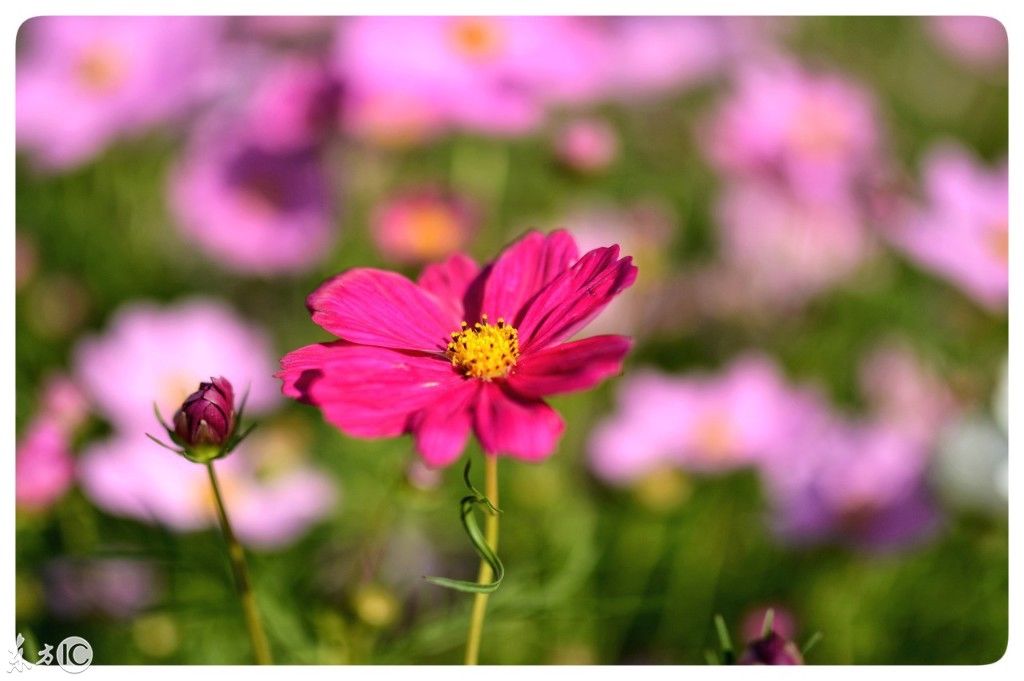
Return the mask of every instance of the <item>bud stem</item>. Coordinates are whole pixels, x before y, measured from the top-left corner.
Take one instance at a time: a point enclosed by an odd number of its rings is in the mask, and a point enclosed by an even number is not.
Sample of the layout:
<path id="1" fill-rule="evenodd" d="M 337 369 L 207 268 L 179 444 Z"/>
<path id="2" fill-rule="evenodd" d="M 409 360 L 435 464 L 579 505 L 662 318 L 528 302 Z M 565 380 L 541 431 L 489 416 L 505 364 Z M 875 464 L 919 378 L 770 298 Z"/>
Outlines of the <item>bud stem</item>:
<path id="1" fill-rule="evenodd" d="M 478 665 L 479 650 L 489 593 L 477 593 L 474 598 L 465 656 L 465 665 Z M 493 507 L 497 507 L 499 503 L 498 492 L 497 455 L 485 454 L 485 496 Z M 487 515 L 485 523 L 485 536 L 487 544 L 496 552 L 499 536 L 499 516 L 496 512 Z M 481 584 L 488 584 L 493 578 L 492 570 L 486 560 L 481 560 L 477 582 Z"/>
<path id="2" fill-rule="evenodd" d="M 270 649 L 260 618 L 252 587 L 244 551 L 232 529 L 212 462 L 208 462 L 206 465 L 214 495 L 219 521 L 227 547 L 235 583 L 242 607 L 256 663 L 262 665 L 272 664 Z"/>

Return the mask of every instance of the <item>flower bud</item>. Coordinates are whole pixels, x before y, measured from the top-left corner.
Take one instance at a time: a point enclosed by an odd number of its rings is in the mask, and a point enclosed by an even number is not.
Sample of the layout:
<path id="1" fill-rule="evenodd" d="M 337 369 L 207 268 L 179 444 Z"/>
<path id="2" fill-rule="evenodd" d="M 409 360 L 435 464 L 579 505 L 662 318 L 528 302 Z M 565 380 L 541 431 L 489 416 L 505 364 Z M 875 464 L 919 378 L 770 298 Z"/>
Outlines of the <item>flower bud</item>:
<path id="1" fill-rule="evenodd" d="M 742 665 L 800 665 L 804 664 L 803 658 L 796 644 L 773 631 L 766 635 L 749 643 L 739 659 L 738 663 Z"/>
<path id="2" fill-rule="evenodd" d="M 199 389 L 187 398 L 179 410 L 175 413 L 173 421 L 175 435 L 182 446 L 189 448 L 220 448 L 227 444 L 235 429 L 234 395 L 232 386 L 226 378 L 220 377 L 200 384 Z"/>

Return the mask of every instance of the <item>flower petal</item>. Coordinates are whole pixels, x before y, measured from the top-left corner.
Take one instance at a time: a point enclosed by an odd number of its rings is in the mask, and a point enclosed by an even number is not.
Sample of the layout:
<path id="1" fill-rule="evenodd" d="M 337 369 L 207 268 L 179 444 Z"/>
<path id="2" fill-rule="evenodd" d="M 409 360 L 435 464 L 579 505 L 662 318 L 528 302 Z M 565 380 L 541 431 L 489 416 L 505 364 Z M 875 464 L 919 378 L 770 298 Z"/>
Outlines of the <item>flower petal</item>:
<path id="1" fill-rule="evenodd" d="M 555 449 L 557 441 L 564 429 L 564 423 L 561 418 L 551 407 L 541 400 L 530 400 L 517 396 L 496 383 L 484 383 L 479 391 L 474 412 L 475 431 L 485 452 L 495 454 L 505 454 L 528 461 L 538 461 L 547 458 Z"/>
<path id="2" fill-rule="evenodd" d="M 359 437 L 386 437 L 408 432 L 411 415 L 431 404 L 448 399 L 449 393 L 464 382 L 447 361 L 435 356 L 413 354 L 369 346 L 340 346 L 331 349 L 324 364 L 320 367 L 321 375 L 304 388 L 310 403 L 319 407 L 327 420 L 348 435 Z"/>
<path id="3" fill-rule="evenodd" d="M 631 346 L 631 340 L 626 336 L 603 335 L 554 346 L 526 356 L 521 359 L 508 379 L 508 383 L 516 393 L 525 397 L 538 398 L 547 395 L 571 392 L 590 388 L 606 378 L 619 373 L 626 354 Z"/>
<path id="4" fill-rule="evenodd" d="M 443 350 L 452 331 L 458 327 L 461 319 L 439 303 L 436 297 L 399 274 L 368 268 L 356 268 L 335 276 L 323 284 L 306 299 L 314 322 L 342 339 L 358 344 L 390 348 L 431 352 Z"/>
<path id="5" fill-rule="evenodd" d="M 422 272 L 417 282 L 420 287 L 436 296 L 440 303 L 456 317 L 460 320 L 464 319 L 463 299 L 470 285 L 480 272 L 480 268 L 473 259 L 463 253 L 456 253 L 443 262 L 429 265 Z"/>
<path id="6" fill-rule="evenodd" d="M 344 341 L 327 342 L 305 346 L 288 353 L 280 360 L 281 370 L 273 375 L 282 381 L 282 393 L 286 396 L 307 404 L 311 404 L 309 393 L 309 388 L 312 382 L 323 376 L 323 367 L 335 354 L 334 349 L 341 347 L 348 347 L 352 345 Z"/>
<path id="7" fill-rule="evenodd" d="M 559 230 L 546 235 L 532 231 L 510 246 L 501 254 L 489 269 L 484 287 L 480 313 L 486 313 L 492 321 L 500 317 L 514 324 L 518 322 L 518 316 L 526 303 L 542 289 L 545 285 L 567 269 L 578 258 L 578 251 L 572 236 L 564 230 Z"/>
<path id="8" fill-rule="evenodd" d="M 411 428 L 413 432 L 417 449 L 427 464 L 433 467 L 444 467 L 456 461 L 463 452 L 472 424 L 472 407 L 480 387 L 479 381 L 464 381 L 454 391 L 420 411 L 413 419 Z"/>
<path id="9" fill-rule="evenodd" d="M 551 282 L 529 303 L 517 325 L 523 350 L 547 347 L 572 335 L 594 317 L 619 293 L 630 286 L 635 281 L 637 270 L 629 256 L 620 259 L 618 245 L 591 250 L 568 270 Z"/>

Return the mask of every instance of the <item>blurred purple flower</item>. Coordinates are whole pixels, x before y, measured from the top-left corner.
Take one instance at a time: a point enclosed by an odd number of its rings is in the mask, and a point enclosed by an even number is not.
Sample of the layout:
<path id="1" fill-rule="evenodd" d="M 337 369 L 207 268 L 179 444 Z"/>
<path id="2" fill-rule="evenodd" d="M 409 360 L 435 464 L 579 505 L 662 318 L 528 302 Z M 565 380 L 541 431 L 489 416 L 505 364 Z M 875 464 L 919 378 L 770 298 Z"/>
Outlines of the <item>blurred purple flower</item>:
<path id="1" fill-rule="evenodd" d="M 156 602 L 162 589 L 162 585 L 152 565 L 142 561 L 129 559 L 92 559 L 85 561 L 75 561 L 68 559 L 56 559 L 47 564 L 42 571 L 47 605 L 52 614 L 64 619 L 75 619 L 87 616 L 103 616 L 115 619 L 129 619 Z"/>
<path id="2" fill-rule="evenodd" d="M 895 229 L 892 236 L 893 242 L 920 264 L 955 283 L 981 303 L 994 310 L 1004 310 L 1007 304 L 1009 277 L 1008 271 L 1009 257 L 1009 201 L 1008 168 L 1005 163 L 990 167 L 984 166 L 965 149 L 949 143 L 932 149 L 925 159 L 923 180 L 926 204 L 911 212 L 903 225 Z"/>
<path id="3" fill-rule="evenodd" d="M 727 175 L 779 181 L 802 200 L 829 201 L 845 198 L 876 162 L 880 135 L 872 97 L 864 88 L 842 75 L 812 73 L 789 61 L 762 59 L 739 70 L 733 90 L 720 105 L 706 128 L 705 151 L 716 168 Z"/>
<path id="4" fill-rule="evenodd" d="M 234 124 L 247 131 L 251 143 L 270 153 L 308 150 L 322 143 L 338 124 L 341 89 L 325 67 L 312 60 L 289 58 L 268 65 L 248 97 L 242 119 Z"/>
<path id="5" fill-rule="evenodd" d="M 218 75 L 216 62 L 223 19 L 214 17 L 166 17 L 67 16 L 33 18 L 24 24 L 24 50 L 18 57 L 16 81 L 16 120 L 18 144 L 41 166 L 51 169 L 67 168 L 87 161 L 118 136 L 135 134 L 181 113 L 206 93 Z"/>
<path id="6" fill-rule="evenodd" d="M 790 388 L 776 367 L 767 359 L 753 355 L 738 359 L 719 375 L 689 375 L 676 377 L 649 372 L 635 372 L 624 380 L 619 390 L 618 411 L 595 428 L 590 445 L 590 465 L 600 477 L 612 483 L 629 483 L 667 464 L 702 472 L 716 472 L 751 465 L 790 441 L 795 424 L 817 410 L 816 402 Z"/>
<path id="7" fill-rule="evenodd" d="M 937 16 L 926 18 L 927 28 L 939 46 L 952 57 L 969 66 L 985 69 L 1007 66 L 1008 39 L 1005 27 L 996 18 L 981 16 Z"/>
<path id="8" fill-rule="evenodd" d="M 766 635 L 749 642 L 739 658 L 738 664 L 743 665 L 801 665 L 805 663 L 798 647 L 794 642 L 775 632 L 771 631 Z"/>
<path id="9" fill-rule="evenodd" d="M 384 258 L 389 261 L 403 263 L 423 263 L 441 260 L 465 247 L 468 241 L 479 225 L 478 211 L 464 198 L 432 188 L 423 188 L 407 191 L 387 199 L 374 210 L 371 226 L 373 239 Z"/>
<path id="10" fill-rule="evenodd" d="M 273 377 L 276 365 L 269 341 L 262 331 L 247 323 L 222 303 L 211 299 L 192 299 L 163 308 L 147 303 L 131 304 L 118 311 L 103 334 L 82 340 L 75 351 L 75 372 L 83 389 L 101 413 L 119 429 L 140 435 L 154 426 L 153 403 L 164 414 L 172 414 L 194 390 L 200 379 L 223 373 L 241 392 L 250 391 L 246 409 L 252 413 L 265 412 L 280 400 Z"/>
<path id="11" fill-rule="evenodd" d="M 605 49 L 591 21 L 574 17 L 393 17 L 356 17 L 341 21 L 335 53 L 336 70 L 354 101 L 400 101 L 423 112 L 416 118 L 493 134 L 521 134 L 536 128 L 543 119 L 547 104 L 584 101 L 597 95 L 603 84 Z"/>
<path id="12" fill-rule="evenodd" d="M 766 303 L 787 306 L 800 304 L 852 274 L 872 252 L 872 241 L 856 208 L 848 201 L 839 198 L 831 202 L 808 202 L 793 197 L 764 182 L 739 182 L 727 187 L 717 203 L 716 212 L 720 227 L 720 252 L 725 269 L 735 276 L 749 299 L 760 305 Z"/>
<path id="13" fill-rule="evenodd" d="M 331 194 L 322 161 L 315 149 L 284 152 L 267 152 L 249 130 L 228 130 L 231 120 L 215 120 L 200 128 L 173 173 L 169 188 L 171 207 L 183 235 L 208 256 L 239 272 L 268 275 L 305 270 L 326 256 L 334 239 L 335 226 L 331 211 Z"/>

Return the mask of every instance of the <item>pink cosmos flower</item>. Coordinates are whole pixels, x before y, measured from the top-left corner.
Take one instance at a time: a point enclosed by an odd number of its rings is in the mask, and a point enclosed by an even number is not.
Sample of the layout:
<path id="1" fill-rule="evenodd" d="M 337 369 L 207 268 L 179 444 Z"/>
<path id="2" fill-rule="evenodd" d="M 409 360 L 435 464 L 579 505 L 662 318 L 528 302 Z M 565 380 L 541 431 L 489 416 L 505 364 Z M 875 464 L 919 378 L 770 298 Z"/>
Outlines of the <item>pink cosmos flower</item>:
<path id="1" fill-rule="evenodd" d="M 105 333 L 81 341 L 75 351 L 75 373 L 83 390 L 101 413 L 118 428 L 127 432 L 141 433 L 154 428 L 153 404 L 168 418 L 195 389 L 198 382 L 212 375 L 225 375 L 242 395 L 248 388 L 247 412 L 262 413 L 274 406 L 279 400 L 271 375 L 274 369 L 270 343 L 263 332 L 240 318 L 229 308 L 216 300 L 193 299 L 163 308 L 147 303 L 135 303 L 118 310 Z"/>
<path id="2" fill-rule="evenodd" d="M 421 263 L 445 258 L 464 247 L 478 225 L 479 217 L 477 210 L 463 198 L 428 188 L 409 191 L 387 200 L 375 210 L 371 225 L 373 239 L 384 257 L 389 261 L 403 263 Z"/>
<path id="3" fill-rule="evenodd" d="M 113 514 L 159 524 L 179 532 L 194 531 L 216 526 L 217 518 L 205 468 L 159 448 L 146 438 L 142 429 L 122 434 L 92 445 L 85 450 L 79 462 L 78 477 L 83 491 L 99 507 Z M 267 549 L 280 548 L 296 540 L 329 512 L 335 502 L 335 489 L 323 471 L 294 460 L 281 465 L 277 458 L 260 457 L 261 435 L 258 428 L 232 455 L 217 463 L 217 473 L 233 524 L 240 540 L 250 546 Z"/>
<path id="4" fill-rule="evenodd" d="M 1008 38 L 1005 27 L 995 18 L 982 16 L 937 16 L 925 19 L 929 31 L 940 47 L 952 57 L 969 66 L 985 69 L 1007 65 Z"/>
<path id="5" fill-rule="evenodd" d="M 215 120 L 200 128 L 170 178 L 169 197 L 172 212 L 183 235 L 208 256 L 239 272 L 265 275 L 296 272 L 309 268 L 326 256 L 334 240 L 335 226 L 332 216 L 329 183 L 317 150 L 267 151 L 253 131 L 233 129 L 231 121 Z"/>
<path id="6" fill-rule="evenodd" d="M 575 119 L 558 130 L 554 142 L 555 151 L 559 160 L 569 168 L 584 173 L 600 172 L 612 164 L 618 152 L 618 138 L 614 129 L 609 123 L 600 119 Z"/>
<path id="7" fill-rule="evenodd" d="M 726 174 L 765 179 L 780 179 L 797 197 L 817 201 L 829 201 L 847 196 L 858 180 L 876 164 L 879 134 L 873 100 L 862 87 L 840 75 L 811 73 L 790 62 L 761 60 L 754 66 L 748 66 L 739 72 L 734 90 L 719 107 L 707 129 L 706 153 L 717 168 Z"/>
<path id="8" fill-rule="evenodd" d="M 724 471 L 757 463 L 777 447 L 787 443 L 797 423 L 817 411 L 817 402 L 789 387 L 777 368 L 767 358 L 751 355 L 737 360 L 720 375 L 669 376 L 652 372 L 635 374 L 624 382 L 619 391 L 617 412 L 594 429 L 590 442 L 590 465 L 600 478 L 616 484 L 630 483 L 667 465 L 702 472 Z"/>
<path id="9" fill-rule="evenodd" d="M 36 418 L 30 423 L 17 448 L 15 464 L 15 499 L 19 509 L 40 510 L 47 508 L 63 496 L 73 483 L 74 461 L 72 457 L 69 431 L 58 421 L 44 414 Z"/>
<path id="10" fill-rule="evenodd" d="M 458 458 L 472 429 L 485 451 L 537 462 L 551 455 L 565 426 L 559 416 L 544 400 L 544 396 L 586 389 L 619 371 L 631 342 L 623 336 L 600 336 L 564 343 L 636 279 L 636 270 L 629 257 L 620 258 L 618 246 L 599 248 L 579 256 L 575 242 L 565 231 L 546 235 L 531 231 L 483 268 L 462 253 L 425 269 L 416 284 L 395 273 L 356 267 L 329 280 L 306 299 L 314 321 L 341 340 L 307 346 L 285 355 L 280 373 L 284 394 L 320 408 L 327 420 L 350 436 L 374 438 L 412 433 L 418 451 L 431 466 L 447 466 Z"/>
<path id="11" fill-rule="evenodd" d="M 98 154 L 114 137 L 137 133 L 178 114 L 209 90 L 210 78 L 214 74 L 223 19 L 212 17 L 161 17 L 68 16 L 31 18 L 23 27 L 25 46 L 18 59 L 16 82 L 16 119 L 18 144 L 43 167 L 58 169 L 75 166 Z"/>
<path id="12" fill-rule="evenodd" d="M 355 102 L 380 101 L 404 101 L 414 110 L 422 110 L 421 120 L 439 120 L 448 125 L 499 134 L 520 134 L 535 128 L 543 118 L 545 105 L 554 102 L 581 101 L 598 93 L 601 83 L 603 43 L 587 21 L 573 17 L 394 17 L 355 17 L 341 22 L 334 58 L 338 72 Z"/>
<path id="13" fill-rule="evenodd" d="M 1005 309 L 1008 293 L 1009 194 L 1008 169 L 1005 163 L 986 168 L 966 150 L 958 146 L 944 145 L 931 150 L 924 162 L 924 187 L 926 202 L 924 206 L 911 212 L 904 224 L 893 231 L 892 240 L 912 258 L 925 267 L 955 283 L 981 303 L 994 310 Z"/>
<path id="14" fill-rule="evenodd" d="M 750 298 L 762 304 L 766 302 L 788 305 L 800 304 L 849 276 L 866 260 L 873 250 L 872 241 L 859 212 L 849 201 L 840 199 L 830 202 L 807 202 L 788 195 L 763 182 L 744 182 L 727 186 L 716 207 L 720 230 L 720 252 L 725 269 L 733 273 Z"/>

